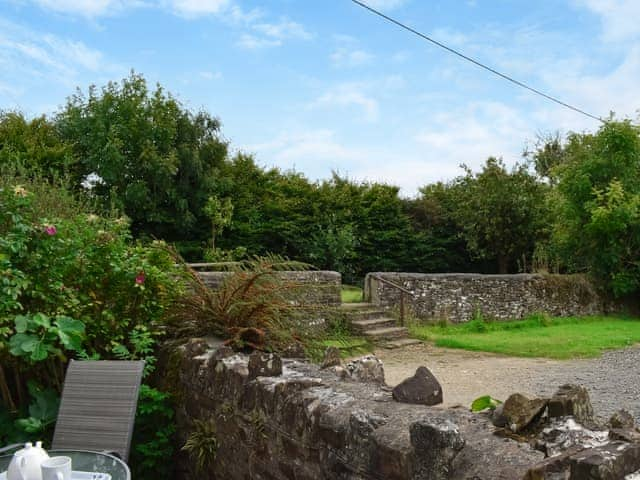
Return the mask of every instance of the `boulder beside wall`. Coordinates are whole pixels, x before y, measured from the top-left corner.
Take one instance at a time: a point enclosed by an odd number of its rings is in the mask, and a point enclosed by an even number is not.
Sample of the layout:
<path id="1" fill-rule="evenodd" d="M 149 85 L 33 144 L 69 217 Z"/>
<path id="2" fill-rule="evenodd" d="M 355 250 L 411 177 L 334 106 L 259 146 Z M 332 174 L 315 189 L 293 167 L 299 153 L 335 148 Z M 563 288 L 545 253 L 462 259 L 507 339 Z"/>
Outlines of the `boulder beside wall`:
<path id="1" fill-rule="evenodd" d="M 395 402 L 389 389 L 381 381 L 382 364 L 371 356 L 356 364 L 358 372 L 365 363 L 367 375 L 341 375 L 305 362 L 283 358 L 281 374 L 273 376 L 250 376 L 249 358 L 245 355 L 216 355 L 215 349 L 204 351 L 177 348 L 170 356 L 177 371 L 166 374 L 179 401 L 176 413 L 178 444 L 182 445 L 196 428 L 195 419 L 215 422 L 218 449 L 206 472 L 195 473 L 194 462 L 185 451 L 178 454 L 179 471 L 173 476 L 178 479 L 214 478 L 235 479 L 350 479 L 383 478 L 391 480 L 462 479 L 490 480 L 523 478 L 530 466 L 542 460 L 544 455 L 528 445 L 493 435 L 494 428 L 486 415 L 473 414 L 465 409 L 447 409 Z M 256 358 L 262 366 L 273 359 Z"/>

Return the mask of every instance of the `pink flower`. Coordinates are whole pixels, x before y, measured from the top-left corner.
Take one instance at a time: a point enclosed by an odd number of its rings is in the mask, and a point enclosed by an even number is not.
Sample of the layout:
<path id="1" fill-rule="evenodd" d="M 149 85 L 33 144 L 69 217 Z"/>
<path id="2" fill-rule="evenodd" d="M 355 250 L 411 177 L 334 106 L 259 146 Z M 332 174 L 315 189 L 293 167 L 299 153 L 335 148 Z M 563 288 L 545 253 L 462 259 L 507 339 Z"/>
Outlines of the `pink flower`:
<path id="1" fill-rule="evenodd" d="M 137 285 L 141 285 L 144 284 L 146 277 L 143 271 L 140 271 L 136 277 L 135 278 L 135 282 Z"/>
<path id="2" fill-rule="evenodd" d="M 52 236 L 56 234 L 57 232 L 57 230 L 55 226 L 53 225 L 46 225 L 44 230 L 46 234 Z"/>

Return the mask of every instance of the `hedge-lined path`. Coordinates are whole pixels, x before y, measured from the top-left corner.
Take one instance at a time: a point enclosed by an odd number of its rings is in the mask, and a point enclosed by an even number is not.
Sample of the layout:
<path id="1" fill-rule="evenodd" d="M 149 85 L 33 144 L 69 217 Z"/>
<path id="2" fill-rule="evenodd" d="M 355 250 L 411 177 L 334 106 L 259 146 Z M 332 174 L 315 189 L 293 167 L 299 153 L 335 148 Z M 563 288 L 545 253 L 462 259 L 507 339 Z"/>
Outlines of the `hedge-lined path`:
<path id="1" fill-rule="evenodd" d="M 444 395 L 444 406 L 462 405 L 468 407 L 475 398 L 487 394 L 504 401 L 511 393 L 518 392 L 539 396 L 550 395 L 563 383 L 575 383 L 584 385 L 589 391 L 596 415 L 607 418 L 619 408 L 625 408 L 634 414 L 640 424 L 640 346 L 606 352 L 600 358 L 568 360 L 555 360 L 540 358 L 510 357 L 489 353 L 439 348 L 429 344 L 419 344 L 395 350 L 377 349 L 375 353 L 384 363 L 386 380 L 389 385 L 395 385 L 415 373 L 416 368 L 425 364 L 442 383 Z"/>

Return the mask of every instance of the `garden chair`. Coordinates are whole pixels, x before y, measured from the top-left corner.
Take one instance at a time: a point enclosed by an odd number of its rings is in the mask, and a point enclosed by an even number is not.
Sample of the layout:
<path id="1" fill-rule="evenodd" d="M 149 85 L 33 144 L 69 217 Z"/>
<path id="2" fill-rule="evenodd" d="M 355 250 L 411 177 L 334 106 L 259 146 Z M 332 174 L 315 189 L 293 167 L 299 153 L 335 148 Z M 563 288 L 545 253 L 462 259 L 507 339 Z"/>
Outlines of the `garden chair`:
<path id="1" fill-rule="evenodd" d="M 53 449 L 104 451 L 118 456 L 127 463 L 133 429 L 139 391 L 144 365 L 144 361 L 77 361 L 71 360 L 67 369 L 52 445 Z M 7 447 L 1 451 L 11 449 Z"/>

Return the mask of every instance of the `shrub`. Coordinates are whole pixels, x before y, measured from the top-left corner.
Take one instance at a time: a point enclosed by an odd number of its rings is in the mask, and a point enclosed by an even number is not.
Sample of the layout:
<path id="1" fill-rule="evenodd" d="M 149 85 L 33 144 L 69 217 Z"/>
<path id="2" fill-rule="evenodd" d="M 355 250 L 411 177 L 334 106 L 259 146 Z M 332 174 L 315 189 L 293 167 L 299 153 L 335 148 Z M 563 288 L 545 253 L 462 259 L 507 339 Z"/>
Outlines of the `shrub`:
<path id="1" fill-rule="evenodd" d="M 23 440 L 29 433 L 39 437 L 47 434 L 55 413 L 48 407 L 59 394 L 64 377 L 65 366 L 70 358 L 99 359 L 143 359 L 147 374 L 154 369 L 156 340 L 163 332 L 161 321 L 168 306 L 183 290 L 172 257 L 161 242 L 147 246 L 131 241 L 127 218 L 98 216 L 87 208 L 88 203 L 74 198 L 63 186 L 31 179 L 15 179 L 12 185 L 5 176 L 0 183 L 0 354 L 0 392 L 4 413 L 0 412 L 0 422 L 14 424 L 11 437 Z M 155 425 L 159 434 L 167 423 Z"/>
<path id="2" fill-rule="evenodd" d="M 207 287 L 196 272 L 184 265 L 188 278 L 190 293 L 180 298 L 174 303 L 170 317 L 170 330 L 174 336 L 215 335 L 222 337 L 236 349 L 251 348 L 277 350 L 308 335 L 309 329 L 304 321 L 299 321 L 299 313 L 308 311 L 310 307 L 300 304 L 294 300 L 295 292 L 300 286 L 294 282 L 288 281 L 279 276 L 277 271 L 306 269 L 308 265 L 297 262 L 292 262 L 277 256 L 264 256 L 241 262 L 227 264 L 232 272 L 216 292 Z"/>

